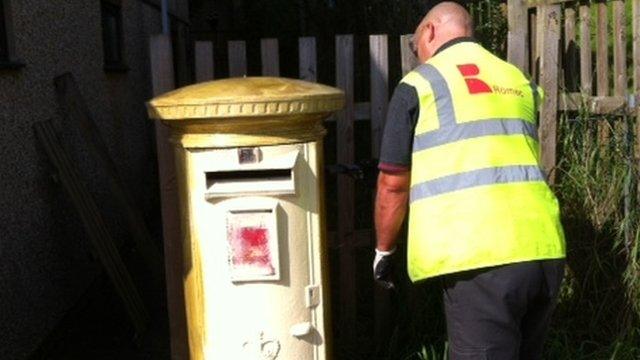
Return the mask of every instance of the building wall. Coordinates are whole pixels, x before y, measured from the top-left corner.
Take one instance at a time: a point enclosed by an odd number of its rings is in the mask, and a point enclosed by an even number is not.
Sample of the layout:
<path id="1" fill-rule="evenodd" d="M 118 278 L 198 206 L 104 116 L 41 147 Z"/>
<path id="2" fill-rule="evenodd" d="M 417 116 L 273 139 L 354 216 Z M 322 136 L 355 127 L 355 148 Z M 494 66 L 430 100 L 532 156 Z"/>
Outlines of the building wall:
<path id="1" fill-rule="evenodd" d="M 159 206 L 152 121 L 147 119 L 143 103 L 151 97 L 148 51 L 148 37 L 161 31 L 160 13 L 154 1 L 122 0 L 124 39 L 124 54 L 129 71 L 122 73 L 108 73 L 103 70 L 100 1 L 10 0 L 15 57 L 27 66 L 16 70 L 0 70 L 0 335 L 0 359 L 22 359 L 28 357 L 78 299 L 100 270 L 97 260 L 92 258 L 88 241 L 75 210 L 61 185 L 55 182 L 49 162 L 32 129 L 33 123 L 53 118 L 63 144 L 71 153 L 85 183 L 102 210 L 113 236 L 127 241 L 126 226 L 108 192 L 106 174 L 89 151 L 77 125 L 59 116 L 53 84 L 54 77 L 67 72 L 73 73 L 103 138 L 126 184 L 135 196 L 160 246 Z M 181 19 L 189 18 L 185 1 L 175 1 L 174 10 Z"/>

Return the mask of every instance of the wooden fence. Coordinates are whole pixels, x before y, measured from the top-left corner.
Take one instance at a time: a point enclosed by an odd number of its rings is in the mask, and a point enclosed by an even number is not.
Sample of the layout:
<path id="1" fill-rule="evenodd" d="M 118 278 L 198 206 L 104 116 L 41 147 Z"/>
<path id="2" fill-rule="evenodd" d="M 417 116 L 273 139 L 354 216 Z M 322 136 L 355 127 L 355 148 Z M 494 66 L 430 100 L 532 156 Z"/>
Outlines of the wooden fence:
<path id="1" fill-rule="evenodd" d="M 533 76 L 545 91 L 545 99 L 540 112 L 540 136 L 543 166 L 550 174 L 553 182 L 553 170 L 556 166 L 557 128 L 558 111 L 586 108 L 593 114 L 617 114 L 638 115 L 636 97 L 640 92 L 640 0 L 627 0 L 632 10 L 631 14 L 625 12 L 625 2 L 621 0 L 591 3 L 585 2 L 507 0 L 509 29 L 507 53 L 508 60 Z M 353 35 L 337 35 L 335 39 L 335 85 L 346 93 L 346 108 L 327 121 L 335 128 L 335 146 L 336 162 L 348 168 L 356 162 L 356 149 L 369 146 L 371 158 L 378 159 L 382 131 L 389 99 L 389 69 L 394 65 L 404 75 L 416 66 L 417 62 L 409 48 L 409 34 L 392 40 L 388 35 L 372 35 L 368 37 L 368 59 L 356 59 Z M 375 243 L 372 229 L 358 228 L 354 220 L 356 213 L 356 180 L 348 174 L 339 174 L 334 178 L 326 177 L 328 182 L 335 178 L 337 206 L 335 213 L 329 214 L 335 217 L 335 231 L 329 233 L 329 246 L 337 255 L 337 267 L 340 274 L 331 280 L 337 286 L 339 298 L 332 300 L 339 316 L 334 327 L 340 334 L 340 346 L 345 353 L 357 354 L 354 348 L 358 343 L 357 322 L 358 306 L 356 266 L 356 251 L 364 249 L 372 249 Z M 318 51 L 315 37 L 300 37 L 298 41 L 298 78 L 309 81 L 318 81 Z M 195 73 L 197 82 L 212 80 L 218 71 L 214 71 L 216 56 L 212 42 L 196 41 L 195 46 Z M 252 75 L 279 76 L 281 63 L 278 39 L 260 39 L 261 72 Z M 228 41 L 226 51 L 229 77 L 248 75 L 247 41 Z M 355 65 L 369 62 L 368 101 L 355 102 L 356 83 L 354 79 Z M 370 123 L 370 140 L 362 144 L 363 139 L 354 135 L 355 124 L 362 121 Z M 633 36 L 627 38 L 625 30 L 628 21 L 633 21 Z M 627 41 L 632 41 L 632 61 L 627 64 Z M 611 41 L 614 61 L 610 65 L 609 46 Z M 628 76 L 632 76 L 633 85 L 628 87 Z M 611 23 L 608 18 L 609 5 L 612 10 Z M 607 138 L 606 130 L 603 126 L 602 137 Z M 636 134 L 640 134 L 640 127 L 636 127 Z M 389 44 L 400 44 L 392 49 Z M 390 64 L 392 59 L 400 64 Z"/>
<path id="2" fill-rule="evenodd" d="M 637 116 L 637 97 L 640 92 L 640 0 L 586 1 L 581 2 L 561 0 L 543 1 L 508 0 L 508 60 L 536 78 L 547 94 L 541 110 L 540 136 L 542 144 L 542 154 L 544 167 L 549 171 L 556 166 L 557 120 L 557 111 L 585 109 L 592 114 L 618 114 Z M 605 123 L 599 130 L 601 141 L 607 141 L 609 128 Z M 639 137 L 640 126 L 635 128 L 636 142 Z M 627 36 L 627 24 L 631 24 L 631 36 Z M 631 62 L 627 49 L 632 48 Z M 613 53 L 610 57 L 610 47 Z"/>

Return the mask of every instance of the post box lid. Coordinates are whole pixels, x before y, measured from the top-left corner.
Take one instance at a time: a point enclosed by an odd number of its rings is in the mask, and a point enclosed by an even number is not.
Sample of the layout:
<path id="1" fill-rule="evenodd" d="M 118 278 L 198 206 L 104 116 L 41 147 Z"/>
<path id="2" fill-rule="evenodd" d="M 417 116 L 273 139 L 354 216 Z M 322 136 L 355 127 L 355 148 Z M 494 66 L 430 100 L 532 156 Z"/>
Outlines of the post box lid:
<path id="1" fill-rule="evenodd" d="M 150 118 L 165 120 L 249 117 L 272 116 L 281 116 L 303 114 L 328 113 L 341 109 L 344 105 L 344 93 L 339 89 L 324 85 L 294 79 L 270 77 L 245 77 L 225 79 L 201 83 L 184 87 L 159 96 L 146 103 Z"/>

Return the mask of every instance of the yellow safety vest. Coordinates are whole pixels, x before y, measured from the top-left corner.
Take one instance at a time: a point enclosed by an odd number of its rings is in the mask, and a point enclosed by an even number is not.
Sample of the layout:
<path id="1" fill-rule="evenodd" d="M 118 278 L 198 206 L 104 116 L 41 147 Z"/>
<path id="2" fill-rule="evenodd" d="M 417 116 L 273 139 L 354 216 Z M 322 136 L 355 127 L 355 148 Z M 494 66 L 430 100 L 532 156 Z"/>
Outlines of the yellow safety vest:
<path id="1" fill-rule="evenodd" d="M 419 99 L 419 116 L 415 129 L 412 158 L 408 244 L 408 269 L 411 280 L 416 281 L 444 274 L 517 262 L 565 257 L 565 243 L 560 219 L 558 202 L 548 185 L 540 165 L 540 155 L 536 120 L 537 106 L 543 93 L 514 66 L 498 58 L 474 42 L 460 42 L 449 47 L 412 71 L 401 81 L 415 88 Z"/>

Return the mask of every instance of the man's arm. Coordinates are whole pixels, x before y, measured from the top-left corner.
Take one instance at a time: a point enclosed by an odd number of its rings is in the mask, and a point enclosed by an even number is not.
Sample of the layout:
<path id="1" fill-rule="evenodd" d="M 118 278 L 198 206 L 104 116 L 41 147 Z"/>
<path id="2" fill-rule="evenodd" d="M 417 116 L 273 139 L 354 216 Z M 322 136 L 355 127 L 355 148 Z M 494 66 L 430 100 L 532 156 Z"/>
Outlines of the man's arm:
<path id="1" fill-rule="evenodd" d="M 384 251 L 391 251 L 395 246 L 397 237 L 405 217 L 407 209 L 410 185 L 410 171 L 391 172 L 380 171 L 377 186 L 377 194 L 375 204 L 375 224 L 377 240 L 377 250 Z"/>

